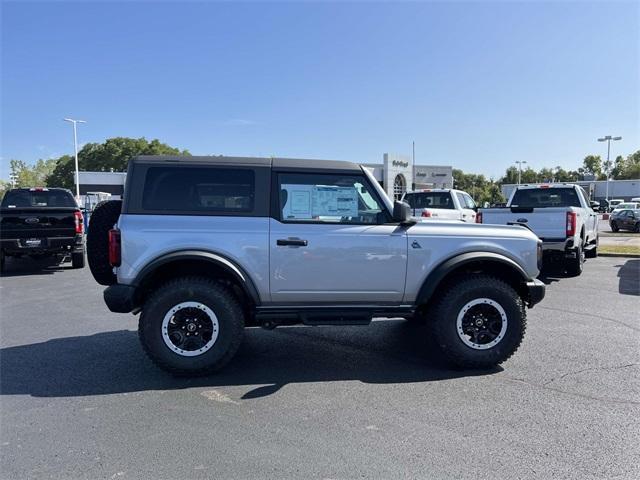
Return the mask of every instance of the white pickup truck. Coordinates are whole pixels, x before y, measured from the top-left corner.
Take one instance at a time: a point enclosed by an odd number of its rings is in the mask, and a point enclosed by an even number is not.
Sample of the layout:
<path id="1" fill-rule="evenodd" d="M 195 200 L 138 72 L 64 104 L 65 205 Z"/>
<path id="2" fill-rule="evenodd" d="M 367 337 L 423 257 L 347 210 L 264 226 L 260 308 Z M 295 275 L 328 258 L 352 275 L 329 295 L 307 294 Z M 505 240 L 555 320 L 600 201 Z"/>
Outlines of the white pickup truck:
<path id="1" fill-rule="evenodd" d="M 474 201 L 470 195 L 463 191 L 451 189 L 426 189 L 406 192 L 403 196 L 401 201 L 405 202 L 410 205 L 412 213 L 412 217 L 419 221 L 432 220 L 460 220 L 466 222 L 475 222 L 477 207 Z"/>
<path id="2" fill-rule="evenodd" d="M 476 219 L 477 223 L 494 224 L 520 224 L 532 230 L 543 242 L 543 249 L 546 258 L 559 259 L 565 262 L 567 271 L 571 274 L 578 275 L 582 272 L 584 257 L 597 257 L 598 235 L 598 217 L 596 212 L 591 208 L 588 195 L 579 185 L 562 183 L 542 185 L 521 185 L 514 190 L 506 206 L 502 208 L 481 209 Z"/>

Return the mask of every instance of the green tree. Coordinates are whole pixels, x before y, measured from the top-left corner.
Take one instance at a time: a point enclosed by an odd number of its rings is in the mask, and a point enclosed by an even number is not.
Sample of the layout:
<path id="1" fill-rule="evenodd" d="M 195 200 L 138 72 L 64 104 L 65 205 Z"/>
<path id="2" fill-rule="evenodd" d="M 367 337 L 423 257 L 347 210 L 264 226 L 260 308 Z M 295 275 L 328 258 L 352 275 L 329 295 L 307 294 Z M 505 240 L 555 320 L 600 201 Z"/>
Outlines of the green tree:
<path id="1" fill-rule="evenodd" d="M 615 179 L 640 179 L 640 150 L 639 150 L 629 155 L 624 159 L 620 156 L 616 158 L 615 165 L 613 171 Z"/>
<path id="2" fill-rule="evenodd" d="M 15 187 L 22 187 L 45 186 L 47 177 L 49 176 L 55 167 L 56 163 L 55 159 L 46 160 L 40 159 L 34 164 L 30 165 L 23 161 L 14 159 L 10 161 L 10 166 L 11 174 L 15 179 Z"/>
<path id="3" fill-rule="evenodd" d="M 125 171 L 130 158 L 139 155 L 191 155 L 188 151 L 175 148 L 163 143 L 156 139 L 149 141 L 144 138 L 136 139 L 123 137 L 109 138 L 103 143 L 88 143 L 79 151 L 78 156 L 79 170 L 84 171 Z M 75 183 L 74 179 L 75 165 L 74 157 L 70 155 L 64 155 L 58 159 L 55 168 L 47 180 L 48 186 L 58 186 L 72 189 Z"/>
<path id="4" fill-rule="evenodd" d="M 602 173 L 602 161 L 600 156 L 589 155 L 584 158 L 583 163 L 583 170 L 584 174 L 591 175 L 595 175 L 597 179 Z"/>

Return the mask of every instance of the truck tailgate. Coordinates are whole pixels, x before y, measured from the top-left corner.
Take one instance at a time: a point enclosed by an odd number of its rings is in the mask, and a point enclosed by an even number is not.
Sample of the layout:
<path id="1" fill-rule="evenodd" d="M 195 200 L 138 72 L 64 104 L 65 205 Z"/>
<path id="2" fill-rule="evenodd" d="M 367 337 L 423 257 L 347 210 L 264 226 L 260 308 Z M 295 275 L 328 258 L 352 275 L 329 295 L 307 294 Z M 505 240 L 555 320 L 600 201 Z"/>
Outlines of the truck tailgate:
<path id="1" fill-rule="evenodd" d="M 507 208 L 487 209 L 482 209 L 482 222 L 485 224 L 495 224 L 524 223 L 540 238 L 544 241 L 559 240 L 564 240 L 566 237 L 566 213 L 571 209 L 566 207 L 525 208 L 513 207 L 505 207 Z"/>
<path id="2" fill-rule="evenodd" d="M 76 208 L 3 208 L 0 212 L 0 239 L 7 239 L 72 237 L 76 234 L 75 229 L 75 216 Z"/>

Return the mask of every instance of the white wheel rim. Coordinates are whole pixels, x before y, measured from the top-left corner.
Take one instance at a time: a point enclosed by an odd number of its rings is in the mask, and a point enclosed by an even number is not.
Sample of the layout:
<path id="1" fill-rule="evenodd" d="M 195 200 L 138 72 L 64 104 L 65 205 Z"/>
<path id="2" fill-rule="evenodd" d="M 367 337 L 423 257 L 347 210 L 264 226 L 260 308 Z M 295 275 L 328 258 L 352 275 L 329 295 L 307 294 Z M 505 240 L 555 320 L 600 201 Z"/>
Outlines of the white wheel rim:
<path id="1" fill-rule="evenodd" d="M 499 343 L 504 337 L 506 333 L 508 323 L 507 316 L 502 306 L 494 300 L 487 298 L 478 298 L 469 302 L 462 307 L 457 317 L 456 324 L 456 330 L 461 341 L 466 345 L 473 349 L 482 350 L 490 349 Z M 465 330 L 465 317 L 470 311 L 474 307 L 480 305 L 492 307 L 500 317 L 501 322 L 501 326 L 500 330 L 494 338 L 486 343 L 479 343 L 472 341 L 471 337 Z"/>
<path id="2" fill-rule="evenodd" d="M 199 302 L 194 302 L 182 302 L 169 309 L 164 318 L 162 324 L 162 336 L 165 343 L 171 351 L 181 356 L 192 357 L 204 354 L 207 351 L 214 345 L 218 337 L 219 329 L 219 323 L 216 315 L 209 307 Z M 204 344 L 195 349 L 184 349 L 179 347 L 171 338 L 171 326 L 177 313 L 187 308 L 197 309 L 207 315 L 212 327 L 211 338 Z M 187 335 L 186 331 L 183 335 Z"/>

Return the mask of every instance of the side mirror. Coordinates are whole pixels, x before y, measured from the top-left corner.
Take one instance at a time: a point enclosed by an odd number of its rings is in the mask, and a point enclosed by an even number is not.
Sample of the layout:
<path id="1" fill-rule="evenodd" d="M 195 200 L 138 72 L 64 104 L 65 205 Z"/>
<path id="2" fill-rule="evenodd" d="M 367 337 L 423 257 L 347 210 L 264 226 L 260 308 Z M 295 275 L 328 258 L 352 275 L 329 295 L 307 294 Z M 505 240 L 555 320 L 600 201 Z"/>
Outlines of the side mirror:
<path id="1" fill-rule="evenodd" d="M 395 200 L 393 210 L 393 221 L 401 223 L 408 223 L 411 218 L 411 207 L 406 203 Z"/>

